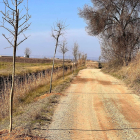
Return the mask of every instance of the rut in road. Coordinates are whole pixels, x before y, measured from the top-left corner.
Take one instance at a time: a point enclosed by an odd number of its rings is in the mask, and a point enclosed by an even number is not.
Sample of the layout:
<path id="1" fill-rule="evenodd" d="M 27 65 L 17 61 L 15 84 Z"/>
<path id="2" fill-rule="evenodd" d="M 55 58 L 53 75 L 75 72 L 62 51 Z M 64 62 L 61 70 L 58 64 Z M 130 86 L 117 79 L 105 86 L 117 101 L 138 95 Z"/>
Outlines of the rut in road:
<path id="1" fill-rule="evenodd" d="M 62 97 L 60 102 L 54 114 L 53 121 L 45 135 L 48 140 L 140 140 L 140 98 L 131 91 L 127 89 L 122 82 L 108 75 L 103 73 L 98 69 L 90 69 L 86 68 L 88 69 L 81 70 L 78 75 L 73 81 L 69 88 L 65 92 L 66 96 Z"/>

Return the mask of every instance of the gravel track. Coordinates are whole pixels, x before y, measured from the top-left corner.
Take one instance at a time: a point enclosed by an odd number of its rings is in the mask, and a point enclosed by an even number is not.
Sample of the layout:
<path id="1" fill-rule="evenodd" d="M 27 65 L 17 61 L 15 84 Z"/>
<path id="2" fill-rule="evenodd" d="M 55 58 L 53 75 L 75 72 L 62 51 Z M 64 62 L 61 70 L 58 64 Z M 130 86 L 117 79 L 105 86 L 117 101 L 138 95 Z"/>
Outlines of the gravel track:
<path id="1" fill-rule="evenodd" d="M 113 77 L 103 73 L 98 69 L 90 69 L 86 68 L 88 69 L 81 70 L 78 75 L 73 81 L 69 88 L 64 92 L 66 96 L 62 97 L 53 117 L 53 121 L 50 126 L 47 132 L 45 130 L 45 137 L 49 140 L 140 140 L 140 99 L 138 95 L 133 94 L 133 91 L 129 90 L 121 81 L 114 78 Z"/>

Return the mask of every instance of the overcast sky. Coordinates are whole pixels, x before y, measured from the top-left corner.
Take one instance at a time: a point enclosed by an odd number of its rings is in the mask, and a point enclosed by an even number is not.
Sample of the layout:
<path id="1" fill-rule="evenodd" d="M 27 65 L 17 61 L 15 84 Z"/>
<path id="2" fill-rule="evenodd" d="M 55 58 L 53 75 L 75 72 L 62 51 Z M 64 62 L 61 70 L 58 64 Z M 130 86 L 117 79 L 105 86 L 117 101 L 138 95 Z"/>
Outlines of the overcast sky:
<path id="1" fill-rule="evenodd" d="M 67 58 L 68 57 L 72 56 L 72 47 L 74 46 L 74 42 L 77 42 L 79 45 L 79 50 L 84 53 L 87 53 L 87 56 L 90 57 L 94 58 L 98 58 L 100 54 L 100 47 L 99 43 L 98 38 L 91 36 L 88 35 L 85 30 L 86 25 L 85 21 L 81 18 L 79 17 L 78 12 L 78 8 L 83 8 L 84 4 L 92 5 L 91 0 L 58 0 L 29 0 L 29 14 L 32 16 L 28 23 L 32 23 L 28 31 L 25 32 L 25 35 L 31 35 L 28 39 L 19 46 L 17 52 L 17 56 L 23 56 L 25 48 L 28 47 L 30 48 L 32 53 L 31 52 L 32 57 L 52 57 L 54 53 L 55 46 L 55 42 L 53 38 L 51 36 L 51 28 L 55 23 L 58 19 L 59 20 L 65 21 L 65 24 L 69 26 L 66 28 L 65 37 L 67 39 L 68 45 L 67 45 L 70 51 L 66 53 Z M 5 31 L 5 30 L 1 28 L 0 33 L 0 55 L 12 55 L 12 48 L 5 48 L 10 46 L 9 45 L 5 38 L 2 35 L 3 32 L 8 38 L 9 33 Z M 3 12 L 4 10 L 4 5 L 0 3 L 0 8 Z M 62 56 L 62 54 L 58 52 L 59 48 L 58 47 L 56 56 Z M 26 0 L 23 1 L 25 2 L 21 5 L 20 10 L 21 10 L 22 6 L 24 9 L 24 4 L 26 4 Z M 22 39 L 21 35 L 18 40 Z M 24 10 L 23 9 L 22 14 L 23 15 L 24 14 Z M 12 29 L 11 26 L 6 25 L 9 27 Z M 60 39 L 63 40 L 63 38 Z"/>

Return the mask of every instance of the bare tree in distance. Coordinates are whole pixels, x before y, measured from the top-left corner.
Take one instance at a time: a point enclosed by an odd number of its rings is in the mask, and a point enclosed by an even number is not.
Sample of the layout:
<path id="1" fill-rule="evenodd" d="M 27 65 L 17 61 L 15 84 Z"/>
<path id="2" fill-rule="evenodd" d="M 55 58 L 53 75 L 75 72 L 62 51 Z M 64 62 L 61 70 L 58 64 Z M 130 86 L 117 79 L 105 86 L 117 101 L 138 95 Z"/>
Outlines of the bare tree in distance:
<path id="1" fill-rule="evenodd" d="M 67 45 L 67 41 L 65 39 L 62 43 L 61 45 L 60 43 L 60 51 L 63 55 L 63 81 L 64 79 L 64 56 L 67 51 L 69 51 L 66 45 Z"/>
<path id="2" fill-rule="evenodd" d="M 86 5 L 85 5 L 83 9 L 79 9 L 79 13 L 80 17 L 84 18 L 88 26 L 87 25 L 86 29 L 89 34 L 89 35 L 94 36 L 98 35 L 100 37 L 104 37 L 104 41 L 109 42 L 110 47 L 112 47 L 111 51 L 114 51 L 115 56 L 120 59 L 122 60 L 124 65 L 128 65 L 136 51 L 138 51 L 140 43 L 140 0 L 92 0 L 94 7 Z"/>
<path id="3" fill-rule="evenodd" d="M 81 52 L 78 52 L 78 57 L 80 65 L 81 63 Z"/>
<path id="4" fill-rule="evenodd" d="M 78 53 L 79 47 L 78 43 L 75 42 L 74 45 L 73 49 L 72 47 L 72 53 L 74 58 L 75 66 L 77 62 Z"/>
<path id="5" fill-rule="evenodd" d="M 29 24 L 27 23 L 28 21 L 31 17 L 28 13 L 28 0 L 27 1 L 27 7 L 25 7 L 26 13 L 20 17 L 22 10 L 20 12 L 18 8 L 22 4 L 24 0 L 11 0 L 11 2 L 10 2 L 7 0 L 3 0 L 3 2 L 5 6 L 5 10 L 3 13 L 1 10 L 1 12 L 3 16 L 3 21 L 1 26 L 0 27 L 2 27 L 8 31 L 11 35 L 8 37 L 5 36 L 5 34 L 2 34 L 9 43 L 11 48 L 12 46 L 13 48 L 13 67 L 12 80 L 12 84 L 10 96 L 10 109 L 9 113 L 10 117 L 10 123 L 9 132 L 13 131 L 12 130 L 12 114 L 13 104 L 14 88 L 14 84 L 15 70 L 15 66 L 16 50 L 18 46 L 28 38 L 28 37 L 25 36 L 23 32 L 27 30 L 31 23 Z M 18 43 L 18 36 L 20 35 L 23 34 L 24 38 L 22 41 L 21 39 Z M 6 27 L 5 24 L 6 23 L 7 23 L 11 25 L 11 28 Z"/>
<path id="6" fill-rule="evenodd" d="M 65 29 L 66 27 L 65 23 L 61 21 L 57 21 L 53 28 L 52 29 L 52 35 L 51 35 L 55 40 L 56 44 L 55 45 L 55 50 L 53 59 L 53 63 L 51 75 L 50 86 L 50 92 L 51 94 L 52 86 L 52 81 L 54 66 L 54 61 L 57 48 L 59 44 L 59 40 L 60 36 L 63 36 L 64 34 Z"/>
<path id="7" fill-rule="evenodd" d="M 87 55 L 86 53 L 84 59 L 85 57 L 85 64 L 86 66 Z"/>
<path id="8" fill-rule="evenodd" d="M 82 53 L 81 57 L 82 61 L 82 64 L 86 65 L 84 64 L 86 64 L 87 54 Z"/>
<path id="9" fill-rule="evenodd" d="M 25 56 L 25 57 L 29 58 L 30 54 L 31 54 L 31 50 L 28 48 L 26 48 L 24 52 Z"/>

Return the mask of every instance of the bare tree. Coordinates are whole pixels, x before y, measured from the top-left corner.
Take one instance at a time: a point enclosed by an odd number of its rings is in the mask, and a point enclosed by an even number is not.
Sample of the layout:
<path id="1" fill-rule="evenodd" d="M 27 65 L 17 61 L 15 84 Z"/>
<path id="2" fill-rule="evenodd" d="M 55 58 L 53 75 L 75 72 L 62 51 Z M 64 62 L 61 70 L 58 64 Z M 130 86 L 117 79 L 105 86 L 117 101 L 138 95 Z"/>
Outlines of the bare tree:
<path id="1" fill-rule="evenodd" d="M 78 54 L 78 58 L 80 61 L 81 57 L 81 52 L 79 52 Z"/>
<path id="2" fill-rule="evenodd" d="M 60 36 L 62 36 L 64 33 L 64 31 L 66 27 L 64 23 L 60 21 L 58 21 L 57 23 L 56 21 L 56 25 L 52 28 L 52 36 L 55 40 L 56 42 L 55 46 L 55 50 L 53 59 L 53 63 L 51 75 L 50 86 L 50 92 L 51 94 L 52 85 L 52 81 L 54 66 L 54 61 L 57 48 L 59 44 L 59 40 Z"/>
<path id="3" fill-rule="evenodd" d="M 86 64 L 87 54 L 82 53 L 81 57 L 82 61 L 82 64 L 86 65 L 84 64 Z"/>
<path id="4" fill-rule="evenodd" d="M 132 57 L 138 49 L 140 44 L 140 27 L 139 29 L 140 23 L 140 0 L 92 0 L 94 7 L 89 6 L 85 5 L 82 11 L 80 8 L 79 13 L 80 17 L 84 18 L 86 20 L 87 24 L 88 25 L 86 29 L 89 34 L 93 36 L 97 35 L 101 37 L 104 37 L 106 39 L 103 41 L 109 42 L 110 47 L 112 47 L 112 51 L 114 51 L 115 56 L 123 61 L 124 65 L 128 65 L 128 62 L 130 62 Z"/>
<path id="5" fill-rule="evenodd" d="M 87 55 L 86 53 L 84 57 L 85 61 L 85 65 L 86 65 Z"/>
<path id="6" fill-rule="evenodd" d="M 18 8 L 18 6 L 19 8 L 21 3 L 22 5 L 23 0 L 11 0 L 11 4 L 8 0 L 3 0 L 3 2 L 5 6 L 5 12 L 1 12 L 3 16 L 3 21 L 1 27 L 2 27 L 8 31 L 11 35 L 10 37 L 6 37 L 5 34 L 2 34 L 9 43 L 11 48 L 12 46 L 13 48 L 13 67 L 12 80 L 12 84 L 10 96 L 10 109 L 9 113 L 10 117 L 10 123 L 9 132 L 13 131 L 12 130 L 12 114 L 13 104 L 14 86 L 15 68 L 15 64 L 16 52 L 17 46 L 18 46 L 28 38 L 22 33 L 27 30 L 31 23 L 29 24 L 27 24 L 28 20 L 32 17 L 28 14 L 28 0 L 27 1 L 27 7 L 25 7 L 26 13 L 26 14 L 19 16 L 20 15 L 22 10 L 20 12 Z M 22 34 L 24 35 L 24 39 L 18 42 L 18 36 L 20 35 Z M 7 23 L 11 25 L 12 27 L 12 29 L 5 26 L 5 23 Z"/>
<path id="7" fill-rule="evenodd" d="M 74 58 L 75 66 L 77 62 L 78 52 L 79 47 L 78 43 L 75 42 L 74 45 L 73 49 L 72 47 L 72 53 Z"/>
<path id="8" fill-rule="evenodd" d="M 79 62 L 81 65 L 81 52 L 79 52 L 78 55 Z"/>
<path id="9" fill-rule="evenodd" d="M 24 52 L 25 56 L 25 57 L 29 58 L 30 54 L 31 54 L 31 50 L 28 48 L 26 48 Z"/>
<path id="10" fill-rule="evenodd" d="M 64 56 L 65 54 L 68 50 L 67 46 L 65 45 L 67 45 L 67 41 L 65 39 L 61 45 L 60 43 L 60 51 L 63 55 L 63 81 L 64 79 Z"/>

